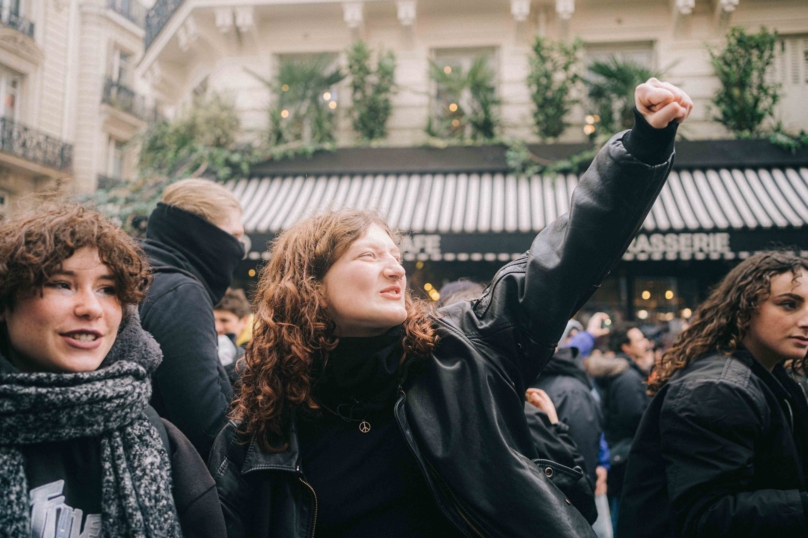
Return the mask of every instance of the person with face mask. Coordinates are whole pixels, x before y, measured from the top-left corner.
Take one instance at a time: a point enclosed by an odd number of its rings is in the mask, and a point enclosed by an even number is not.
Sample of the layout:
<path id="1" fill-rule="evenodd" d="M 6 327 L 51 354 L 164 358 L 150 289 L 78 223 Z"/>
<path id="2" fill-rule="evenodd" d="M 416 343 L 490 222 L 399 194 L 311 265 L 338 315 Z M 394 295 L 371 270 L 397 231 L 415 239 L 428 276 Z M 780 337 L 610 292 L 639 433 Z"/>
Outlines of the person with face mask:
<path id="1" fill-rule="evenodd" d="M 618 526 L 619 538 L 652 537 L 722 538 L 808 537 L 808 402 L 802 388 L 792 380 L 785 366 L 803 372 L 808 358 L 808 259 L 776 251 L 757 253 L 735 266 L 694 313 L 691 323 L 658 362 L 649 381 L 649 392 L 655 395 L 640 425 L 629 458 Z"/>
<path id="2" fill-rule="evenodd" d="M 229 538 L 365 537 L 552 536 L 557 538 L 592 536 L 592 528 L 553 481 L 582 477 L 582 472 L 539 457 L 524 414 L 525 393 L 551 356 L 569 318 L 586 302 L 626 249 L 664 183 L 670 169 L 676 125 L 687 117 L 692 106 L 690 99 L 676 87 L 652 79 L 636 89 L 636 127 L 611 139 L 598 155 L 573 194 L 570 212 L 549 224 L 535 239 L 529 251 L 501 269 L 479 299 L 457 302 L 435 312 L 430 304 L 410 296 L 396 235 L 377 213 L 352 210 L 325 213 L 300 221 L 278 235 L 255 292 L 255 325 L 231 422 L 218 437 L 209 461 L 227 520 Z"/>
<path id="3" fill-rule="evenodd" d="M 19 213 L 0 224 L 0 416 L 0 534 L 6 538 L 82 538 L 146 536 L 177 538 L 184 536 L 219 538 L 225 534 L 225 526 L 212 477 L 189 441 L 172 424 L 162 421 L 148 404 L 151 391 L 150 376 L 162 361 L 159 345 L 141 328 L 135 306 L 144 296 L 151 275 L 137 243 L 116 226 L 80 206 L 48 204 L 34 211 Z"/>
<path id="4" fill-rule="evenodd" d="M 149 217 L 146 238 L 142 245 L 153 267 L 154 279 L 145 299 L 139 306 L 142 327 L 154 336 L 163 351 L 164 361 L 153 375 L 154 387 L 152 404 L 159 414 L 173 423 L 189 438 L 205 460 L 215 437 L 226 422 L 226 412 L 233 396 L 231 383 L 218 355 L 218 340 L 213 311 L 230 285 L 234 271 L 243 257 L 244 249 L 240 239 L 244 234 L 240 204 L 226 188 L 211 181 L 199 179 L 189 179 L 174 183 L 165 189 L 161 201 Z"/>

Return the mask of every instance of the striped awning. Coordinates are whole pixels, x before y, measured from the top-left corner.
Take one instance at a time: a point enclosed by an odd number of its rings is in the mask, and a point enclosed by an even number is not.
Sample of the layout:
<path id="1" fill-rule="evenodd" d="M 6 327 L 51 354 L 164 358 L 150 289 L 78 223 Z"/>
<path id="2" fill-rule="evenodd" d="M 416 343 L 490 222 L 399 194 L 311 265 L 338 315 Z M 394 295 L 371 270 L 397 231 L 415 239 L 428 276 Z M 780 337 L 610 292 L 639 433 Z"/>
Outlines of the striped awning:
<path id="1" fill-rule="evenodd" d="M 290 226 L 300 219 L 327 209 L 357 208 L 379 210 L 391 226 L 404 232 L 421 233 L 487 233 L 538 232 L 558 216 L 568 212 L 571 194 L 580 179 L 577 175 L 568 175 L 554 179 L 539 176 L 521 177 L 505 174 L 414 174 L 406 175 L 291 177 L 275 177 L 234 180 L 227 185 L 239 199 L 244 209 L 244 225 L 248 233 L 273 234 Z M 673 171 L 644 223 L 644 229 L 649 232 L 686 231 L 716 231 L 740 229 L 808 227 L 808 168 L 774 168 L 770 169 L 705 169 Z"/>

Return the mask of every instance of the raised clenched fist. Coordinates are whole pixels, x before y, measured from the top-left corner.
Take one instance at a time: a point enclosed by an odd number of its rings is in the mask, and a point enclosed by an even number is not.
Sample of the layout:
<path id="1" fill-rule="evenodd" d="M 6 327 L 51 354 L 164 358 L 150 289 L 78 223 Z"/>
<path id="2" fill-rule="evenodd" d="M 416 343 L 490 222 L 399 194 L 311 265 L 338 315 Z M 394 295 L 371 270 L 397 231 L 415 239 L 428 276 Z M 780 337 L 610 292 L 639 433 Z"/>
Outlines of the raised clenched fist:
<path id="1" fill-rule="evenodd" d="M 653 128 L 664 129 L 670 122 L 675 121 L 682 123 L 689 115 L 693 107 L 693 103 L 690 97 L 683 91 L 670 83 L 662 82 L 655 78 L 651 78 L 646 82 L 638 86 L 635 90 L 635 106 Z"/>

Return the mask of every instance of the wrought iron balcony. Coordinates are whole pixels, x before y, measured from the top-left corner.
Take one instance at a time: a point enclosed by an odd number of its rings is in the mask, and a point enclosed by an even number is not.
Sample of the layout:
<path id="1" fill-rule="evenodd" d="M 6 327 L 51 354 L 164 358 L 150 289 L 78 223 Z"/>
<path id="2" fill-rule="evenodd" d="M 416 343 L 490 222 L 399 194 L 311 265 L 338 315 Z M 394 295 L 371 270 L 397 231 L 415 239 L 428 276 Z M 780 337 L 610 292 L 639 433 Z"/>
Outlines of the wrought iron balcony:
<path id="1" fill-rule="evenodd" d="M 112 107 L 132 115 L 142 120 L 149 122 L 153 122 L 159 120 L 159 115 L 155 108 L 147 107 L 143 97 L 136 94 L 133 90 L 126 86 L 107 78 L 102 98 L 102 102 L 107 104 Z"/>
<path id="2" fill-rule="evenodd" d="M 182 4 L 185 0 L 157 0 L 151 9 L 149 9 L 146 16 L 145 37 L 145 48 L 148 49 L 151 44 L 174 13 Z"/>
<path id="3" fill-rule="evenodd" d="M 118 13 L 137 25 L 142 28 L 145 26 L 146 18 L 146 9 L 136 0 L 108 0 L 108 4 L 109 8 Z"/>
<path id="4" fill-rule="evenodd" d="M 22 125 L 7 118 L 0 118 L 0 151 L 58 170 L 68 171 L 71 167 L 73 149 L 72 145 L 29 127 Z"/>
<path id="5" fill-rule="evenodd" d="M 2 10 L 0 13 L 0 22 L 32 38 L 34 33 L 34 23 L 22 16 L 10 10 Z"/>

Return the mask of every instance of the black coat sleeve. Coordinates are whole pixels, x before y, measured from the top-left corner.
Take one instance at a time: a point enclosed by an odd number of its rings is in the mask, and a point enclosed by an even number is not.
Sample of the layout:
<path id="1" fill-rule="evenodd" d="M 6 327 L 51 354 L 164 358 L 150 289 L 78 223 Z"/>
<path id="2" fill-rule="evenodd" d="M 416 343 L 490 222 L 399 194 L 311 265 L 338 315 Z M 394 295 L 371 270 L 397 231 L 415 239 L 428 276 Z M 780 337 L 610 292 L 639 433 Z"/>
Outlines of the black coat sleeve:
<path id="1" fill-rule="evenodd" d="M 633 439 L 649 402 L 649 398 L 646 393 L 647 387 L 642 376 L 634 368 L 630 368 L 616 377 L 610 385 L 608 401 L 609 402 L 610 422 L 609 429 L 612 434 L 610 442 L 616 443 L 628 439 Z"/>
<path id="2" fill-rule="evenodd" d="M 546 359 L 552 354 L 567 322 L 598 288 L 602 281 L 621 258 L 657 197 L 667 177 L 673 162 L 673 154 L 668 154 L 665 161 L 657 165 L 646 164 L 629 153 L 623 143 L 626 132 L 613 137 L 598 154 L 573 193 L 569 212 L 552 222 L 536 237 L 528 253 L 500 269 L 483 296 L 473 305 L 477 319 L 477 334 L 498 350 L 501 356 L 515 363 L 526 386 L 537 377 Z M 642 134 L 632 130 L 632 143 L 637 148 L 658 143 L 645 141 Z M 675 131 L 662 130 L 668 138 L 673 139 Z"/>
<path id="3" fill-rule="evenodd" d="M 551 424 L 547 415 L 529 403 L 525 403 L 525 416 L 538 457 L 535 462 L 558 488 L 566 495 L 575 507 L 591 525 L 597 518 L 597 509 L 595 503 L 593 486 L 584 470 L 584 460 L 570 436 L 568 426 L 561 422 Z"/>
<path id="4" fill-rule="evenodd" d="M 598 404 L 590 393 L 582 388 L 572 387 L 568 390 L 558 391 L 550 394 L 560 420 L 569 427 L 569 435 L 582 455 L 584 463 L 584 468 L 591 481 L 596 482 L 596 469 L 598 465 L 599 447 L 600 436 L 602 432 L 602 423 L 600 410 Z"/>
<path id="5" fill-rule="evenodd" d="M 234 457 L 230 457 L 229 451 L 236 438 L 236 426 L 229 422 L 215 440 L 208 462 L 208 467 L 215 482 L 221 508 L 225 521 L 227 538 L 249 538 L 253 536 L 254 519 L 256 515 L 255 501 L 257 494 L 241 473 L 240 469 L 243 462 Z"/>
<path id="6" fill-rule="evenodd" d="M 757 397 L 746 388 L 727 381 L 706 381 L 697 379 L 672 389 L 662 406 L 660 416 L 660 441 L 668 484 L 668 492 L 677 535 L 691 538 L 752 537 L 806 537 L 808 533 L 800 492 L 796 490 L 755 490 L 753 483 L 756 445 L 767 432 L 769 417 L 763 397 Z"/>
<path id="7" fill-rule="evenodd" d="M 173 486 L 173 495 L 184 536 L 204 538 L 226 538 L 225 521 L 219 501 L 215 483 L 205 464 L 188 439 L 171 423 L 163 419 L 169 441 Z"/>
<path id="8" fill-rule="evenodd" d="M 218 356 L 218 346 L 212 307 L 204 289 L 194 281 L 179 285 L 158 298 L 141 312 L 141 322 L 144 329 L 152 334 L 162 349 L 163 361 L 154 374 L 155 391 L 159 391 L 167 418 L 190 440 L 203 459 L 207 458 L 214 439 L 226 422 L 226 413 L 232 397 L 232 388 Z"/>

